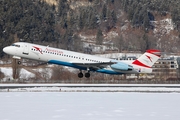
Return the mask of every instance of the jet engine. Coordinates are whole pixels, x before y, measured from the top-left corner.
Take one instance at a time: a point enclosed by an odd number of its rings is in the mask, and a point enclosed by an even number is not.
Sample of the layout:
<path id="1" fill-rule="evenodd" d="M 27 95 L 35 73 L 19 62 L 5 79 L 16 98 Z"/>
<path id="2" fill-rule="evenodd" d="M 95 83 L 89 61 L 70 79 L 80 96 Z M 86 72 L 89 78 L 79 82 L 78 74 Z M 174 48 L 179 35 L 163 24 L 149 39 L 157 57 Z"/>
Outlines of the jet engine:
<path id="1" fill-rule="evenodd" d="M 111 68 L 116 71 L 128 71 L 133 70 L 133 67 L 132 66 L 125 63 L 117 62 L 119 63 L 113 64 L 112 63 Z"/>

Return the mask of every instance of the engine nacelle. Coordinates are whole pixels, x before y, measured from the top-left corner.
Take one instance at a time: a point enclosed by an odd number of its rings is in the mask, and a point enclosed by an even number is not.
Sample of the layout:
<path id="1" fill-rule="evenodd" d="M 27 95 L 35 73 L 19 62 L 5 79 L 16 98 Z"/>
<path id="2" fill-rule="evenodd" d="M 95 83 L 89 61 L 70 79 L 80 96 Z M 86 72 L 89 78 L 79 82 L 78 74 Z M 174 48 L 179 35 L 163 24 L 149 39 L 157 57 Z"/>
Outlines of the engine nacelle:
<path id="1" fill-rule="evenodd" d="M 117 64 L 112 64 L 111 67 L 113 70 L 124 71 L 128 71 L 133 70 L 133 67 L 132 66 L 125 63 L 118 62 Z"/>

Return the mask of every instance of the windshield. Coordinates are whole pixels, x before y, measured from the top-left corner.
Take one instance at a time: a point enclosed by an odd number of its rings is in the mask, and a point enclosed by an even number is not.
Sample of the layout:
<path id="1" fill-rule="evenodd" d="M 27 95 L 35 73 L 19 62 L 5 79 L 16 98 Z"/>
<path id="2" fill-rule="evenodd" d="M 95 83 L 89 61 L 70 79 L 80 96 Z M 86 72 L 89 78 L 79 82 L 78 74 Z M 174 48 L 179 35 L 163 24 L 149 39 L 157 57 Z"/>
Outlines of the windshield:
<path id="1" fill-rule="evenodd" d="M 20 47 L 20 45 L 14 44 L 13 44 L 10 46 Z"/>

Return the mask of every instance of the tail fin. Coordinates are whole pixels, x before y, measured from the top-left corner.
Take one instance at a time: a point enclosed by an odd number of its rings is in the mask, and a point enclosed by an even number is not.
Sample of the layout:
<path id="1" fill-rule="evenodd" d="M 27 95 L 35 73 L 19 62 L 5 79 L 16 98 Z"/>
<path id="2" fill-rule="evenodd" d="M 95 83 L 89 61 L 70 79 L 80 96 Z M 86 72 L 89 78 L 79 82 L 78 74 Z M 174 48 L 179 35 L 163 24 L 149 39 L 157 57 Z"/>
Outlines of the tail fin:
<path id="1" fill-rule="evenodd" d="M 134 60 L 132 64 L 138 65 L 139 66 L 151 68 L 154 64 L 160 57 L 161 56 L 161 52 L 159 50 L 155 50 L 151 49 L 152 50 L 148 50 L 141 56 L 136 60 L 135 61 Z"/>

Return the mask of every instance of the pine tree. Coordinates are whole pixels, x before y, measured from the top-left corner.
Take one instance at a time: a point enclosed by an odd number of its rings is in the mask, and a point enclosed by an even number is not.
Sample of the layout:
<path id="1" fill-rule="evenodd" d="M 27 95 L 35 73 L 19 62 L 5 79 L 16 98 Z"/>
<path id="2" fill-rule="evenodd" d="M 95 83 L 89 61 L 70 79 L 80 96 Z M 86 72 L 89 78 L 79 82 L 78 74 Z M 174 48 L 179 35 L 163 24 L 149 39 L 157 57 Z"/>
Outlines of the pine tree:
<path id="1" fill-rule="evenodd" d="M 149 18 L 148 13 L 146 13 L 144 14 L 143 27 L 144 27 L 146 32 L 148 31 L 150 25 L 150 21 Z"/>
<path id="2" fill-rule="evenodd" d="M 93 8 L 91 12 L 90 10 L 89 18 L 88 22 L 89 20 L 89 26 L 88 24 L 89 28 L 90 29 L 94 29 L 98 27 L 96 13 L 97 13 Z"/>
<path id="3" fill-rule="evenodd" d="M 140 45 L 141 43 L 140 48 L 141 46 L 141 51 L 143 51 L 148 50 L 150 45 L 148 35 L 147 37 L 147 33 L 144 33 L 141 39 Z"/>
<path id="4" fill-rule="evenodd" d="M 102 11 L 101 18 L 103 21 L 107 19 L 107 6 L 104 4 Z"/>
<path id="5" fill-rule="evenodd" d="M 117 21 L 117 16 L 115 11 L 113 10 L 111 13 L 113 23 L 114 27 Z"/>

